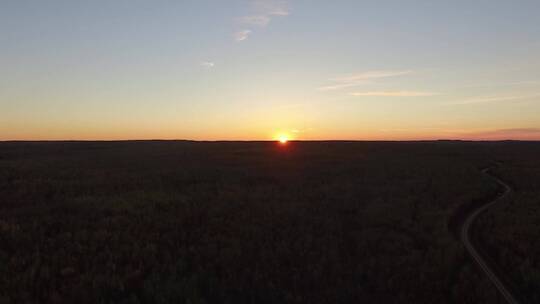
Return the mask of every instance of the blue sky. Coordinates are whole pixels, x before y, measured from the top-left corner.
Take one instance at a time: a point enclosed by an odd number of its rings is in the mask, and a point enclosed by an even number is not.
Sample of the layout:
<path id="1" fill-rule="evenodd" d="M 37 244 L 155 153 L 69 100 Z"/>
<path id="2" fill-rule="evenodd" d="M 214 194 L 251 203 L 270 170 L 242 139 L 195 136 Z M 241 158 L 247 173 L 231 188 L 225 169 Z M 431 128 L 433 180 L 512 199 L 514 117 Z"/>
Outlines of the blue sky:
<path id="1" fill-rule="evenodd" d="M 3 0 L 0 7 L 0 139 L 145 139 L 149 138 L 226 139 L 271 139 L 281 134 L 300 139 L 409 139 L 454 138 L 495 139 L 506 138 L 540 139 L 540 1 L 303 1 L 299 0 L 211 1 L 126 1 L 45 1 Z"/>

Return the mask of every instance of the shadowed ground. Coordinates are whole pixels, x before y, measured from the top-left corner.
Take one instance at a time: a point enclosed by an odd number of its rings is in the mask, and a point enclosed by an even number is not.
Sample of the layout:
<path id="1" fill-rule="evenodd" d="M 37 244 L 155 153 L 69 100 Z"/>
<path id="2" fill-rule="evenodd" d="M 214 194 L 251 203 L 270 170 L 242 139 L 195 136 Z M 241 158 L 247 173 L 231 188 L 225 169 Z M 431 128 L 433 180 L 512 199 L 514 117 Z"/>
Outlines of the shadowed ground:
<path id="1" fill-rule="evenodd" d="M 502 159 L 523 163 L 540 148 L 538 143 L 409 142 L 292 142 L 283 147 L 272 142 L 157 142 L 98 142 L 0 143 L 0 302 L 87 303 L 179 303 L 334 303 L 338 302 L 419 303 L 461 303 L 496 302 L 501 299 L 488 280 L 470 263 L 462 246 L 447 228 L 449 218 L 461 204 L 492 197 L 497 186 L 478 170 Z M 483 234 L 506 227 L 492 225 L 493 214 L 481 223 Z M 491 242 L 489 246 L 497 260 L 503 248 Z"/>

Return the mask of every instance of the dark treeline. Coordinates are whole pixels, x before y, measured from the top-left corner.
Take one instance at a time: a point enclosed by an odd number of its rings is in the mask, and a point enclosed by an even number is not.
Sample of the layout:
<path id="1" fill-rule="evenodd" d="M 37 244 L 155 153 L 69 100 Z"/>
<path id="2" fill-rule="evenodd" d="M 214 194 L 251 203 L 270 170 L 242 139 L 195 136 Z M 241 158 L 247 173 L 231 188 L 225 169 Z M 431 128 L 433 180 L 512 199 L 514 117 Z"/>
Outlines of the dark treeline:
<path id="1" fill-rule="evenodd" d="M 492 197 L 498 186 L 478 169 L 501 162 L 495 173 L 513 184 L 516 190 L 512 204 L 499 206 L 483 216 L 478 226 L 485 246 L 522 292 L 538 300 L 540 245 L 534 240 L 539 235 L 540 143 L 404 142 L 293 142 L 283 147 L 274 143 L 116 142 L 51 142 L 47 143 L 0 143 L 0 303 L 370 303 L 503 303 L 490 283 L 469 260 L 463 247 L 448 228 L 450 219 L 460 205 Z"/>

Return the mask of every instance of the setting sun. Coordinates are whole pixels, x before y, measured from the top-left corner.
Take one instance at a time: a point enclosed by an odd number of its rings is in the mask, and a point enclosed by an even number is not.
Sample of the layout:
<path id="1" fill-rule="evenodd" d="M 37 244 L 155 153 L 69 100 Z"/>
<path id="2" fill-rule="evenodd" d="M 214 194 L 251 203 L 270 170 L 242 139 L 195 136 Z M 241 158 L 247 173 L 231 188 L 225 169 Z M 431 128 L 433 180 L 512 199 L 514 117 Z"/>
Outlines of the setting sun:
<path id="1" fill-rule="evenodd" d="M 278 140 L 281 144 L 285 144 L 289 141 L 289 137 L 287 135 L 283 134 L 282 134 L 278 136 Z"/>

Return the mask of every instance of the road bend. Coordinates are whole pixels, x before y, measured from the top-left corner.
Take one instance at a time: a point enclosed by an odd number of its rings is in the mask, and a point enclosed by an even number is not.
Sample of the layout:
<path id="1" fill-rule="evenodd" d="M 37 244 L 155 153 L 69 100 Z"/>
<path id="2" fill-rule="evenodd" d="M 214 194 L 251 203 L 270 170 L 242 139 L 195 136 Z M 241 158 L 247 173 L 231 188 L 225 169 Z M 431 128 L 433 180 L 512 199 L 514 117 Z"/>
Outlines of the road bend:
<path id="1" fill-rule="evenodd" d="M 460 231 L 460 237 L 466 249 L 474 260 L 495 286 L 500 293 L 508 303 L 513 304 L 519 303 L 518 301 L 481 256 L 471 241 L 470 233 L 471 234 L 470 228 L 479 215 L 490 207 L 508 197 L 511 191 L 510 186 L 498 178 L 489 173 L 489 168 L 488 168 L 481 171 L 504 188 L 504 192 L 498 196 L 494 200 L 490 201 L 470 213 L 466 218 Z"/>

